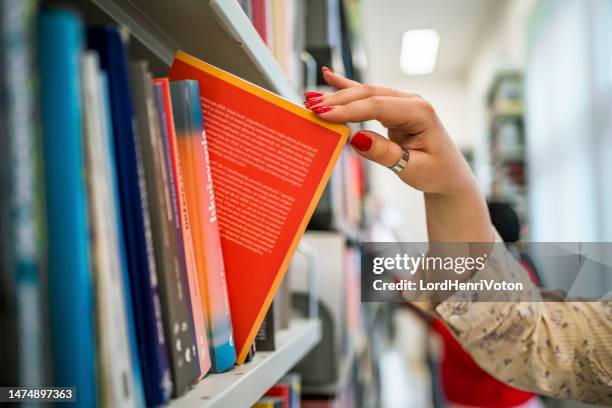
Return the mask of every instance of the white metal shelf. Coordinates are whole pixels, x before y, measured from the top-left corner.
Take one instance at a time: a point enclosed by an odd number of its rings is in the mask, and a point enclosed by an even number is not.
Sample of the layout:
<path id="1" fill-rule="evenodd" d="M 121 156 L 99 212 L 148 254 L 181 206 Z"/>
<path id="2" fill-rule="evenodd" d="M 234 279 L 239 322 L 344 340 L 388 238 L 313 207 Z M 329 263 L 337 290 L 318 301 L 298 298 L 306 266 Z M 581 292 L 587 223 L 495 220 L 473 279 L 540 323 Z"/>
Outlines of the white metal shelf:
<path id="1" fill-rule="evenodd" d="M 297 92 L 291 85 L 251 22 L 244 13 L 237 1 L 221 0 L 183 0 L 179 1 L 157 0 L 90 0 L 114 20 L 122 25 L 140 42 L 169 67 L 177 50 L 181 50 L 247 80 L 277 93 L 287 99 L 297 102 L 301 100 Z"/>
<path id="2" fill-rule="evenodd" d="M 276 334 L 277 351 L 271 352 L 256 352 L 254 360 L 241 366 L 236 366 L 226 373 L 209 375 L 179 399 L 174 400 L 169 404 L 169 408 L 223 408 L 230 407 L 234 408 L 250 407 L 273 385 L 321 340 L 321 327 L 319 319 L 293 319 L 288 329 L 280 331 Z"/>

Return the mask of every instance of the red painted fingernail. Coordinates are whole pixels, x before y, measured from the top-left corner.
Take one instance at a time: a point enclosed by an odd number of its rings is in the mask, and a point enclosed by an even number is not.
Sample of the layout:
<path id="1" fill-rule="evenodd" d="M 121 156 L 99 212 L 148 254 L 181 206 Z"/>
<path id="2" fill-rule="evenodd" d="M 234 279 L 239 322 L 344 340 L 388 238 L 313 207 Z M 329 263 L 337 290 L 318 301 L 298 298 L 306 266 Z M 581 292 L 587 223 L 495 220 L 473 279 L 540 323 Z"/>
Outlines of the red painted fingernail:
<path id="1" fill-rule="evenodd" d="M 304 102 L 304 105 L 308 108 L 312 107 L 322 102 L 324 98 L 320 97 L 319 97 L 317 98 L 310 99 Z"/>
<path id="2" fill-rule="evenodd" d="M 312 111 L 318 114 L 320 114 L 328 112 L 332 110 L 334 108 L 331 106 L 324 106 L 320 107 L 316 107 L 312 108 Z"/>
<path id="3" fill-rule="evenodd" d="M 372 143 L 372 139 L 364 132 L 359 132 L 354 135 L 350 141 L 350 144 L 357 149 L 361 151 L 368 151 L 371 147 Z"/>
<path id="4" fill-rule="evenodd" d="M 333 69 L 330 68 L 326 66 L 324 66 L 320 69 L 325 72 L 329 72 L 333 73 L 334 72 Z"/>
<path id="5" fill-rule="evenodd" d="M 310 91 L 304 93 L 304 97 L 308 100 L 309 99 L 320 97 L 322 97 L 324 94 L 322 92 Z"/>

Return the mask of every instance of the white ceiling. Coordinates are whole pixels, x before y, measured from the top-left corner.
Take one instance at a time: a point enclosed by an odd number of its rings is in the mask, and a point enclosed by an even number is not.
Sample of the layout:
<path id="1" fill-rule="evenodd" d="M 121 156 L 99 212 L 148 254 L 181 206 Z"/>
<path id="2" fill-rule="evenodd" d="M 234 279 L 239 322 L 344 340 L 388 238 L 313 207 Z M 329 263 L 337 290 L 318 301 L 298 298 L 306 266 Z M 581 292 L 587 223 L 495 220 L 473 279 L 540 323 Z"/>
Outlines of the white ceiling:
<path id="1" fill-rule="evenodd" d="M 399 57 L 402 33 L 408 29 L 432 28 L 440 33 L 440 45 L 436 69 L 428 78 L 463 78 L 469 64 L 505 0 L 363 0 L 362 9 L 364 44 L 367 54 L 369 76 L 375 80 L 389 82 L 406 77 L 399 69 Z"/>

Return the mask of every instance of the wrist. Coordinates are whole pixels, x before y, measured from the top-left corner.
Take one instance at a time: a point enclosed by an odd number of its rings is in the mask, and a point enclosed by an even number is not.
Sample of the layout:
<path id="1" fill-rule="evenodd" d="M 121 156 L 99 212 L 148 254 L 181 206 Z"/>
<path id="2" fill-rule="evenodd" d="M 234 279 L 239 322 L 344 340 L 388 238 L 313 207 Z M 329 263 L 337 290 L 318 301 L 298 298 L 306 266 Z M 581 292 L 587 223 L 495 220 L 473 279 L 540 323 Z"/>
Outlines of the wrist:
<path id="1" fill-rule="evenodd" d="M 475 181 L 458 186 L 446 193 L 425 193 L 425 202 L 429 240 L 435 242 L 494 242 L 494 236 L 485 200 L 480 188 Z"/>

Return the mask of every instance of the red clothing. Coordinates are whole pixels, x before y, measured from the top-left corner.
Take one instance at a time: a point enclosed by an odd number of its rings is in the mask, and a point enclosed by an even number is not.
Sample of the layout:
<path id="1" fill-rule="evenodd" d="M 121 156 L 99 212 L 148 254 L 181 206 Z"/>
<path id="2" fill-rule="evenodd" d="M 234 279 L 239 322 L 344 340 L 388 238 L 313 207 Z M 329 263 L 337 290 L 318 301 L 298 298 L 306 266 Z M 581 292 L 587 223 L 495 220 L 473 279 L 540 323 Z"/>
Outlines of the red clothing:
<path id="1" fill-rule="evenodd" d="M 432 323 L 432 327 L 443 337 L 444 353 L 441 364 L 441 380 L 446 399 L 450 402 L 462 405 L 484 408 L 506 408 L 518 406 L 530 400 L 534 395 L 533 393 L 522 391 L 509 386 L 497 380 L 479 367 L 446 327 L 441 320 L 436 319 Z"/>

